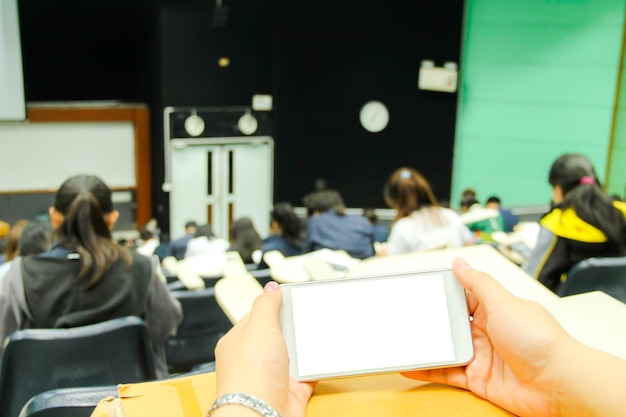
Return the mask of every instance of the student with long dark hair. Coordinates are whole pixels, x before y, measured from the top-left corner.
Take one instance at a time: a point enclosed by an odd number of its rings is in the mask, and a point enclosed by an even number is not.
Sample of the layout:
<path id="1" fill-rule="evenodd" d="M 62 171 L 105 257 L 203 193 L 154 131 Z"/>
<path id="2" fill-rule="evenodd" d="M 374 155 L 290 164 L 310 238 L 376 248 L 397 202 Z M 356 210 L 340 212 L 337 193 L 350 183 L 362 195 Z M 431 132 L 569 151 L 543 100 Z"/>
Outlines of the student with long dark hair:
<path id="1" fill-rule="evenodd" d="M 156 358 L 157 376 L 166 376 L 167 370 L 163 348 L 163 343 L 182 319 L 181 305 L 169 293 L 163 282 L 157 276 L 158 261 L 130 251 L 112 240 L 111 231 L 120 214 L 113 206 L 110 189 L 99 177 L 81 175 L 69 178 L 60 187 L 49 210 L 52 225 L 55 229 L 55 242 L 51 250 L 39 255 L 16 259 L 4 279 L 0 288 L 0 341 L 16 330 L 24 328 L 65 328 L 92 324 L 118 317 L 134 315 L 145 319 L 153 344 Z"/>
<path id="2" fill-rule="evenodd" d="M 578 154 L 565 154 L 554 162 L 549 173 L 549 182 L 552 187 L 553 209 L 540 220 L 541 228 L 537 244 L 523 268 L 550 289 L 556 291 L 571 267 L 579 261 L 592 257 L 622 256 L 626 254 L 626 203 L 615 201 L 603 191 L 593 166 L 585 156 Z"/>
<path id="3" fill-rule="evenodd" d="M 262 249 L 263 253 L 274 250 L 277 250 L 285 256 L 294 256 L 302 253 L 302 228 L 300 220 L 296 215 L 291 204 L 286 202 L 274 204 L 273 209 L 270 214 L 271 219 L 270 230 L 270 236 L 264 239 Z"/>
<path id="4" fill-rule="evenodd" d="M 229 251 L 237 251 L 245 264 L 254 264 L 255 262 L 253 255 L 254 252 L 261 249 L 262 245 L 262 240 L 254 226 L 252 220 L 248 217 L 243 217 L 233 222 L 230 232 L 230 244 Z"/>
<path id="5" fill-rule="evenodd" d="M 384 198 L 389 207 L 396 209 L 396 217 L 391 229 L 387 242 L 389 255 L 396 255 L 415 251 L 447 247 L 459 247 L 469 242 L 472 236 L 470 231 L 461 221 L 459 217 L 453 210 L 440 206 L 428 182 L 421 173 L 411 168 L 403 167 L 394 171 L 388 180 L 384 190 Z"/>

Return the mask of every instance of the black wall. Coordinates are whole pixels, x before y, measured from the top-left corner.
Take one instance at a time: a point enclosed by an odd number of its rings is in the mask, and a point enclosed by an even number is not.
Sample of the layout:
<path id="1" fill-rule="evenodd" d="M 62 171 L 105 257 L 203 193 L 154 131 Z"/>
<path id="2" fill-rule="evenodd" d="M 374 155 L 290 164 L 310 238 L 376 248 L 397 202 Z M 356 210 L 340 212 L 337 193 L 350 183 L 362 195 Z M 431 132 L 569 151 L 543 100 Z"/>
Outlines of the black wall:
<path id="1" fill-rule="evenodd" d="M 349 207 L 370 206 L 383 207 L 382 186 L 392 170 L 404 164 L 417 168 L 428 177 L 440 198 L 449 198 L 457 94 L 431 93 L 416 89 L 420 60 L 433 59 L 439 66 L 445 61 L 459 62 L 463 0 L 373 0 L 309 4 L 279 0 L 222 0 L 228 11 L 226 26 L 214 27 L 215 2 L 204 0 L 110 0 L 101 3 L 90 0 L 19 0 L 27 101 L 101 100 L 106 99 L 148 103 L 151 111 L 154 212 L 164 229 L 168 230 L 167 195 L 160 191 L 163 180 L 163 140 L 162 109 L 166 106 L 202 106 L 249 105 L 253 94 L 269 93 L 274 95 L 275 198 L 300 205 L 302 196 L 313 188 L 315 178 L 323 178 L 342 193 Z M 390 112 L 390 124 L 382 133 L 370 134 L 359 126 L 358 115 L 361 105 L 372 99 L 384 101 Z M 230 65 L 222 69 L 218 64 L 219 57 L 229 57 Z"/>

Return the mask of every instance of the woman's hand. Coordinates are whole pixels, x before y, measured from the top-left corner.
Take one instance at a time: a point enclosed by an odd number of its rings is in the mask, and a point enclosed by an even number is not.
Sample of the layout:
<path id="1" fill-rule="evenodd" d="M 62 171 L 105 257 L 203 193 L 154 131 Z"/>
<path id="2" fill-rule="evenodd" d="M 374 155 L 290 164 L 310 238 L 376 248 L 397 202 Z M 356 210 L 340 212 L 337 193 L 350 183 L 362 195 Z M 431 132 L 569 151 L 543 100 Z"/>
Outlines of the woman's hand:
<path id="1" fill-rule="evenodd" d="M 241 392 L 250 394 L 266 402 L 284 417 L 302 417 L 315 384 L 309 383 L 299 383 L 289 376 L 289 362 L 287 349 L 279 324 L 279 313 L 282 303 L 282 295 L 279 285 L 272 281 L 264 287 L 264 293 L 255 300 L 252 310 L 219 341 L 215 351 L 216 359 L 217 396 L 233 392 Z M 247 411 L 239 406 L 223 406 L 215 412 L 213 416 L 243 415 Z M 258 415 L 253 411 L 251 415 Z"/>
<path id="2" fill-rule="evenodd" d="M 468 306 L 473 319 L 472 323 L 475 357 L 468 365 L 462 367 L 402 373 L 407 377 L 452 385 L 466 389 L 518 415 L 525 416 L 541 416 L 558 415 L 561 381 L 564 369 L 572 364 L 563 363 L 564 354 L 570 347 L 574 348 L 576 343 L 546 310 L 538 304 L 515 297 L 487 274 L 474 270 L 462 259 L 457 259 L 453 266 L 454 273 L 467 291 Z"/>

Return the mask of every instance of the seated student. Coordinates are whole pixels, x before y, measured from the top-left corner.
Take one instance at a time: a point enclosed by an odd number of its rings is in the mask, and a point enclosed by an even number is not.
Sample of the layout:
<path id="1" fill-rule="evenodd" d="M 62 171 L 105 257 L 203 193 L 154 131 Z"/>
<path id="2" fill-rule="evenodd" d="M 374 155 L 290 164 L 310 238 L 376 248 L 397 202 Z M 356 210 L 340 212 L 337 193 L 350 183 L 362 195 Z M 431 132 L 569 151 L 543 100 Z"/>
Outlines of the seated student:
<path id="1" fill-rule="evenodd" d="M 549 173 L 549 182 L 552 186 L 553 209 L 540 220 L 541 227 L 536 246 L 523 266 L 524 270 L 536 278 L 555 293 L 571 267 L 579 261 L 592 257 L 626 256 L 626 203 L 615 201 L 603 191 L 592 164 L 585 156 L 578 154 L 564 154 L 553 163 Z"/>
<path id="2" fill-rule="evenodd" d="M 511 210 L 502 207 L 500 198 L 496 196 L 491 196 L 487 199 L 485 207 L 491 209 L 495 209 L 499 211 L 502 217 L 504 224 L 506 232 L 512 232 L 515 225 L 519 223 L 518 217 L 513 214 Z"/>
<path id="3" fill-rule="evenodd" d="M 5 262 L 9 262 L 18 256 L 18 250 L 20 237 L 24 227 L 28 224 L 28 220 L 22 219 L 16 222 L 10 229 L 6 238 L 6 242 L 4 254 L 5 254 Z"/>
<path id="4" fill-rule="evenodd" d="M 257 263 L 253 256 L 256 251 L 260 252 L 262 245 L 262 239 L 254 227 L 252 220 L 246 216 L 234 221 L 231 227 L 230 236 L 230 246 L 227 251 L 237 251 L 245 264 L 255 264 Z"/>
<path id="5" fill-rule="evenodd" d="M 50 249 L 50 236 L 48 236 L 48 228 L 46 223 L 38 221 L 19 220 L 12 227 L 8 237 L 6 251 L 7 257 L 7 261 L 0 266 L 0 280 L 2 280 L 11 267 L 14 259 L 19 256 L 26 256 L 40 253 Z"/>
<path id="6" fill-rule="evenodd" d="M 271 219 L 270 230 L 270 236 L 263 240 L 262 251 L 263 253 L 274 250 L 281 252 L 285 257 L 298 255 L 302 253 L 302 229 L 300 220 L 293 211 L 293 207 L 288 203 L 284 202 L 275 204 L 270 214 Z"/>
<path id="7" fill-rule="evenodd" d="M 467 227 L 473 232 L 478 232 L 482 234 L 489 235 L 495 231 L 505 231 L 506 227 L 501 213 L 495 209 L 483 208 L 475 197 L 467 197 L 461 201 L 461 210 L 462 214 L 469 213 L 484 215 L 485 219 L 475 221 L 467 224 Z"/>
<path id="8" fill-rule="evenodd" d="M 206 223 L 205 225 L 199 226 L 194 234 L 194 237 L 188 242 L 185 257 L 203 254 L 218 253 L 225 253 L 228 249 L 230 245 L 228 241 L 224 239 L 216 237 L 210 225 Z"/>
<path id="9" fill-rule="evenodd" d="M 143 227 L 139 232 L 139 242 L 136 242 L 136 251 L 141 254 L 145 256 L 151 256 L 155 254 L 155 250 L 159 247 L 160 243 L 158 238 L 153 231 L 149 230 L 147 227 Z"/>
<path id="10" fill-rule="evenodd" d="M 374 228 L 373 235 L 374 233 L 374 241 L 376 242 L 383 243 L 387 241 L 389 234 L 389 228 L 385 226 L 378 224 L 378 217 L 374 209 L 370 208 L 366 208 L 368 209 L 364 209 L 363 215 L 370 221 Z"/>
<path id="11" fill-rule="evenodd" d="M 362 259 L 375 255 L 374 247 L 373 226 L 365 216 L 345 215 L 345 207 L 342 197 L 337 191 L 324 189 L 307 194 L 302 200 L 309 214 L 306 229 L 306 240 L 304 246 L 304 252 L 309 252 L 324 248 L 335 250 L 345 250 L 351 257 Z"/>
<path id="12" fill-rule="evenodd" d="M 475 355 L 469 364 L 458 367 L 403 373 L 405 377 L 450 385 L 470 391 L 516 415 L 527 417 L 542 417 L 555 416 L 580 417 L 601 416 L 626 417 L 623 394 L 626 390 L 626 360 L 584 345 L 569 335 L 545 309 L 536 303 L 515 297 L 487 274 L 474 270 L 463 259 L 457 259 L 453 266 L 454 273 L 467 292 L 469 311 L 473 318 L 472 327 Z M 282 300 L 281 290 L 277 283 L 271 282 L 265 286 L 264 293 L 257 298 L 248 316 L 236 324 L 218 343 L 216 350 L 216 402 L 207 417 L 256 416 L 261 414 L 250 407 L 264 405 L 278 414 L 264 413 L 260 415 L 278 415 L 285 417 L 303 417 L 315 383 L 300 383 L 289 377 L 289 361 L 286 345 L 280 329 L 279 316 Z M 242 404 L 234 399 L 228 400 L 234 392 L 250 395 L 252 404 Z M 405 415 L 411 415 L 411 410 L 405 410 Z"/>
<path id="13" fill-rule="evenodd" d="M 120 214 L 113 207 L 110 189 L 99 177 L 80 175 L 67 179 L 56 192 L 52 206 L 49 210 L 51 223 L 55 230 L 55 243 L 50 251 L 37 255 L 16 259 L 0 285 L 0 340 L 4 340 L 13 331 L 25 328 L 64 328 L 92 324 L 118 317 L 133 315 L 144 319 L 153 343 L 158 377 L 167 376 L 163 344 L 183 318 L 180 303 L 172 296 L 157 275 L 157 260 L 130 251 L 111 240 L 111 230 Z"/>
<path id="14" fill-rule="evenodd" d="M 195 233 L 197 229 L 197 223 L 194 221 L 188 221 L 185 225 L 185 235 L 177 239 L 170 241 L 169 246 L 169 255 L 174 256 L 177 260 L 181 260 L 184 258 L 186 251 L 188 242 L 193 238 Z"/>
<path id="15" fill-rule="evenodd" d="M 389 206 L 397 211 L 396 217 L 391 229 L 387 244 L 387 254 L 393 255 L 444 247 L 459 247 L 468 243 L 472 237 L 470 231 L 461 221 L 457 213 L 450 209 L 444 208 L 439 205 L 426 179 L 416 170 L 409 168 L 400 168 L 393 173 L 388 180 L 384 192 L 385 200 Z"/>
<path id="16" fill-rule="evenodd" d="M 6 246 L 6 237 L 8 234 L 10 230 L 10 225 L 4 221 L 0 221 L 0 265 L 6 261 L 6 256 L 5 252 Z"/>
<path id="17" fill-rule="evenodd" d="M 26 256 L 37 255 L 49 251 L 52 247 L 52 237 L 53 231 L 48 220 L 31 220 L 23 228 L 20 237 L 18 248 L 18 256 L 24 257 Z"/>

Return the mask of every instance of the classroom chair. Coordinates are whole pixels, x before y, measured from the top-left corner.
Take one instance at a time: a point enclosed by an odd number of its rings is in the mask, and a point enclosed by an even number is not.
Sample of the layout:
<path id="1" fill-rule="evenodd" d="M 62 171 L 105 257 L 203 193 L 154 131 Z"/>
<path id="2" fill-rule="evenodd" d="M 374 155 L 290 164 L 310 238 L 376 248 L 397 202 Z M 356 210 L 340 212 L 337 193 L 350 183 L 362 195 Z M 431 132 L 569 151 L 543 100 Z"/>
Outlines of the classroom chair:
<path id="1" fill-rule="evenodd" d="M 596 257 L 581 261 L 572 267 L 568 273 L 566 281 L 560 285 L 557 291 L 558 296 L 564 296 L 599 290 L 604 292 L 621 301 L 626 303 L 626 257 Z"/>
<path id="2" fill-rule="evenodd" d="M 175 334 L 168 339 L 165 344 L 165 351 L 169 369 L 172 373 L 189 371 L 195 365 L 214 361 L 214 350 L 218 340 L 232 327 L 230 322 L 216 301 L 214 288 L 208 288 L 198 291 L 182 290 L 170 292 L 181 304 L 183 312 L 183 320 L 178 327 Z"/>
<path id="3" fill-rule="evenodd" d="M 48 391 L 38 394 L 30 399 L 21 410 L 19 417 L 89 417 L 101 399 L 110 396 L 117 397 L 117 385 L 105 385 L 107 386 L 65 388 L 57 389 Z"/>
<path id="4" fill-rule="evenodd" d="M 45 391 L 60 388 L 93 386 L 146 381 L 156 379 L 153 351 L 149 335 L 144 321 L 137 317 L 128 316 L 90 325 L 66 329 L 33 329 L 19 330 L 11 334 L 5 341 L 0 371 L 0 417 L 17 417 L 25 403 L 32 397 Z"/>

